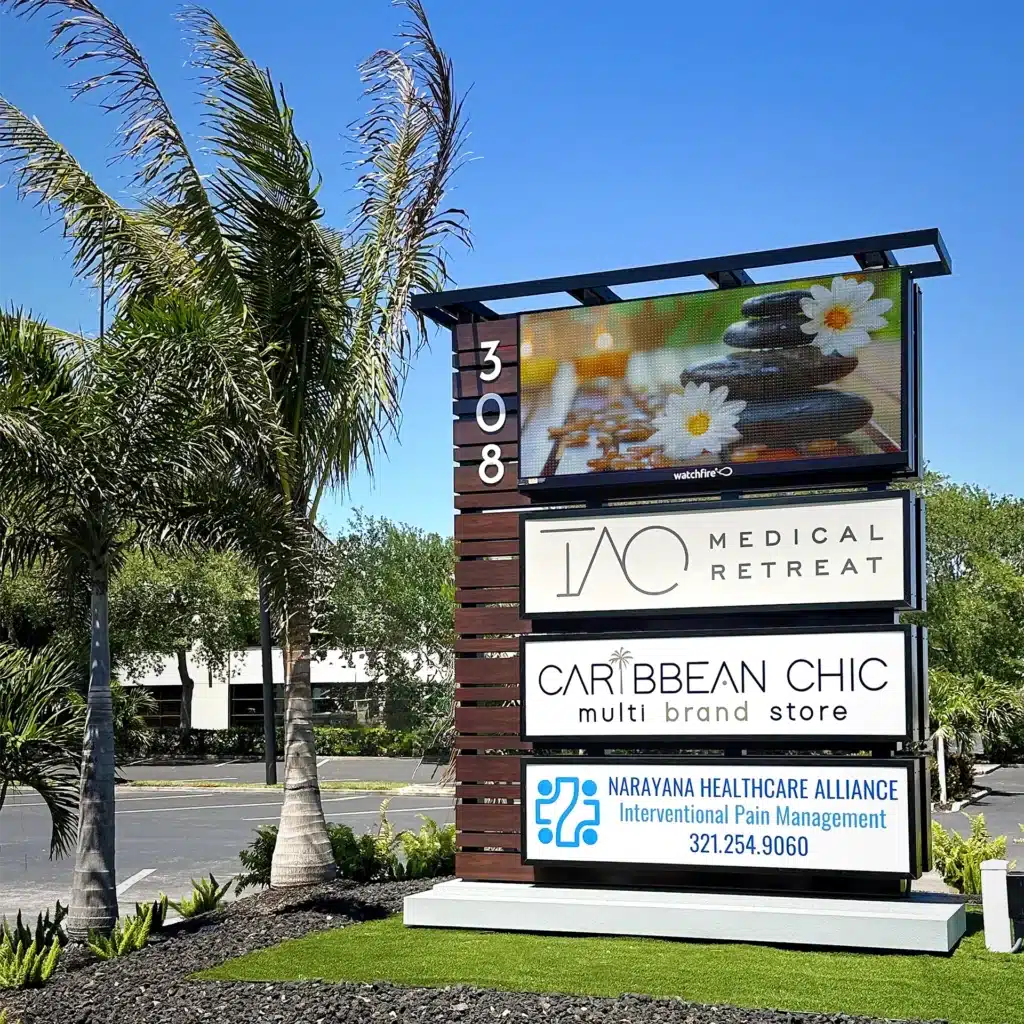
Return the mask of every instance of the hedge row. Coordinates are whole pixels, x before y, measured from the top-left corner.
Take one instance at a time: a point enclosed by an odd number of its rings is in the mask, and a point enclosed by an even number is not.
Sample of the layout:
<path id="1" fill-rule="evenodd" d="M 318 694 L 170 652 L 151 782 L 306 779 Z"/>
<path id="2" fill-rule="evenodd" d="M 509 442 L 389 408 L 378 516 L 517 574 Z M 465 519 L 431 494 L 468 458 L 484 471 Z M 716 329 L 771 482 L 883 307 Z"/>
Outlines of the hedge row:
<path id="1" fill-rule="evenodd" d="M 264 754 L 264 738 L 261 730 L 235 727 L 224 730 L 193 729 L 186 733 L 177 728 L 156 728 L 147 730 L 142 739 L 142 748 L 130 752 L 120 751 L 121 757 L 193 757 L 220 756 L 236 758 L 249 757 L 260 759 Z M 314 726 L 316 753 L 322 756 L 384 756 L 417 757 L 422 756 L 430 739 L 430 732 L 426 730 L 399 731 L 380 726 L 339 727 L 335 726 Z M 283 729 L 277 729 L 277 753 L 283 751 Z"/>

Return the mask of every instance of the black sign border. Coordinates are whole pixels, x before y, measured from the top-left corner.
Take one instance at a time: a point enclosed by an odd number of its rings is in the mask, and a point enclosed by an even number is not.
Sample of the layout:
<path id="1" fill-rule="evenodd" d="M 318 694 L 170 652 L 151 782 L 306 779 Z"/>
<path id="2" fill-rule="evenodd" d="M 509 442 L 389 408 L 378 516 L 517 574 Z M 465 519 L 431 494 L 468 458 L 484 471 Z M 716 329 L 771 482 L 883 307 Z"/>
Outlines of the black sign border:
<path id="1" fill-rule="evenodd" d="M 596 871 L 627 868 L 666 870 L 687 873 L 734 871 L 755 876 L 804 874 L 822 877 L 846 876 L 879 879 L 913 880 L 921 877 L 927 847 L 922 833 L 927 824 L 921 809 L 921 775 L 924 771 L 924 757 L 878 758 L 844 757 L 752 757 L 739 758 L 686 757 L 641 759 L 636 758 L 548 757 L 522 758 L 520 764 L 520 822 L 522 842 L 521 860 L 524 866 L 562 868 L 579 866 Z M 638 861 L 599 861 L 556 860 L 527 857 L 528 811 L 527 771 L 530 764 L 538 766 L 554 765 L 600 767 L 619 765 L 636 769 L 662 766 L 693 765 L 712 770 L 716 767 L 835 767 L 902 768 L 907 772 L 908 826 L 908 872 L 901 872 L 818 868 L 735 866 L 731 869 L 728 864 L 700 865 Z"/>
<path id="2" fill-rule="evenodd" d="M 920 742 L 920 707 L 927 701 L 921 690 L 920 660 L 921 630 L 917 626 L 895 623 L 872 625 L 837 624 L 828 626 L 737 628 L 716 630 L 692 629 L 646 631 L 637 630 L 602 633 L 561 633 L 521 635 L 519 641 L 520 738 L 536 745 L 581 747 L 590 745 L 634 747 L 661 746 L 726 746 L 747 745 L 801 748 L 842 748 L 869 749 L 883 744 Z M 648 639 L 734 638 L 745 636 L 805 635 L 875 633 L 903 633 L 905 684 L 905 732 L 900 734 L 808 734 L 797 737 L 781 734 L 694 734 L 690 733 L 637 735 L 604 734 L 566 735 L 535 734 L 527 732 L 526 646 L 553 642 L 576 641 L 608 641 Z"/>
<path id="3" fill-rule="evenodd" d="M 827 495 L 803 495 L 671 504 L 642 504 L 580 509 L 550 509 L 521 512 L 519 519 L 519 606 L 521 618 L 532 620 L 596 620 L 618 617 L 677 615 L 681 616 L 751 614 L 766 612 L 824 612 L 871 608 L 890 608 L 902 610 L 918 610 L 923 593 L 921 549 L 923 545 L 923 502 L 910 490 L 888 490 L 872 492 L 850 492 Z M 902 498 L 905 542 L 903 575 L 904 591 L 901 601 L 861 601 L 760 605 L 751 604 L 730 606 L 694 606 L 622 609 L 599 611 L 532 611 L 526 607 L 526 522 L 548 519 L 599 518 L 627 515 L 656 516 L 669 513 L 683 514 L 816 504 L 821 505 L 888 500 Z"/>
<path id="4" fill-rule="evenodd" d="M 857 485 L 918 477 L 921 469 L 920 328 L 920 292 L 907 266 L 844 272 L 850 276 L 901 271 L 900 300 L 901 324 L 900 349 L 901 381 L 900 394 L 901 452 L 827 458 L 813 458 L 765 463 L 721 463 L 732 467 L 729 476 L 679 481 L 672 476 L 677 472 L 708 467 L 680 466 L 656 470 L 618 470 L 538 478 L 517 476 L 517 486 L 520 493 L 543 495 L 546 501 L 561 496 L 612 490 L 620 494 L 692 495 L 718 492 L 725 487 L 766 489 L 787 486 L 803 487 Z M 517 313 L 517 366 L 523 316 L 575 308 L 562 306 Z M 623 302 L 640 302 L 655 298 L 669 298 L 708 293 L 704 290 L 619 300 Z M 757 282 L 757 286 L 784 286 L 809 279 L 805 276 L 770 282 Z M 517 442 L 522 467 L 522 440 L 523 418 L 518 417 Z M 839 272 L 815 276 L 819 277 L 845 276 Z"/>

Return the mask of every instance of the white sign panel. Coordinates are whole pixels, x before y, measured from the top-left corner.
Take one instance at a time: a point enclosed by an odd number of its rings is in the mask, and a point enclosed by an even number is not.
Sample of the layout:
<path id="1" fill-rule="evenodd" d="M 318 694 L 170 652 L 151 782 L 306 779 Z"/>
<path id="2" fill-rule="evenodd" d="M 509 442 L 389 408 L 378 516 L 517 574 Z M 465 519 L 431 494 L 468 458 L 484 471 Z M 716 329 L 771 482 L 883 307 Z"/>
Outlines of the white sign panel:
<path id="1" fill-rule="evenodd" d="M 901 737 L 911 733 L 910 685 L 913 653 L 909 626 L 866 630 L 670 636 L 642 635 L 556 640 L 527 638 L 522 649 L 522 690 L 525 738 L 687 738 Z"/>
<path id="2" fill-rule="evenodd" d="M 910 823 L 913 810 L 910 763 L 854 765 L 851 761 L 809 765 L 805 763 L 639 763 L 635 761 L 564 761 L 560 763 L 524 760 L 525 860 L 529 862 L 621 864 L 898 874 L 909 877 L 916 874 L 911 862 Z"/>
<path id="3" fill-rule="evenodd" d="M 527 617 L 666 610 L 675 611 L 861 605 L 903 605 L 911 601 L 909 564 L 913 545 L 909 493 L 875 499 L 732 503 L 727 506 L 623 513 L 617 510 L 594 514 L 523 514 L 523 615 Z"/>

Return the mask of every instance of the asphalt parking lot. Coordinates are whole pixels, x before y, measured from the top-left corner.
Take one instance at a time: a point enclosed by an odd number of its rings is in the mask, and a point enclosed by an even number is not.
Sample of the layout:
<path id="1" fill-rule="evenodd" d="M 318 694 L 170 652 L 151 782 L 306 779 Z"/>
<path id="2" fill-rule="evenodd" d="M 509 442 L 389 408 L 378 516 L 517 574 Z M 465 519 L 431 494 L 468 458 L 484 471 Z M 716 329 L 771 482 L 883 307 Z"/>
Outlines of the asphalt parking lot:
<path id="1" fill-rule="evenodd" d="M 1016 858 L 1019 864 L 1024 864 L 1024 847 L 1014 844 L 1014 839 L 1024 839 L 1024 835 L 1019 826 L 1024 823 L 1024 764 L 999 768 L 974 780 L 977 787 L 992 790 L 989 794 L 955 813 L 934 813 L 932 817 L 948 829 L 954 829 L 964 835 L 971 833 L 968 815 L 973 817 L 980 813 L 984 814 L 987 827 L 993 836 L 1005 835 L 1009 838 L 1007 858 L 1011 860 Z"/>
<path id="2" fill-rule="evenodd" d="M 121 906 L 130 911 L 135 901 L 150 900 L 163 890 L 173 899 L 188 893 L 191 879 L 212 872 L 220 882 L 239 871 L 238 851 L 248 844 L 257 825 L 277 822 L 283 793 L 279 790 L 252 791 L 223 788 L 177 790 L 118 786 L 116 798 L 116 854 Z M 41 800 L 32 792 L 9 793 L 0 818 L 0 915 L 12 916 L 20 908 L 33 917 L 59 899 L 68 902 L 74 855 L 52 862 L 48 857 L 49 815 Z M 327 820 L 347 823 L 358 833 L 378 827 L 380 800 L 390 795 L 389 818 L 398 829 L 419 828 L 421 813 L 442 824 L 455 820 L 452 797 L 325 791 L 322 799 Z M 321 779 L 389 778 L 388 772 L 399 773 L 396 782 L 420 778 L 414 767 L 417 763 L 382 765 L 383 759 L 362 759 L 363 766 L 321 767 Z M 179 768 L 169 778 L 231 778 L 220 773 L 228 765 L 211 770 L 212 766 L 201 766 L 206 775 Z M 255 781 L 263 781 L 263 765 L 231 766 L 231 776 L 256 768 Z M 153 768 L 146 768 L 146 778 L 157 778 Z"/>

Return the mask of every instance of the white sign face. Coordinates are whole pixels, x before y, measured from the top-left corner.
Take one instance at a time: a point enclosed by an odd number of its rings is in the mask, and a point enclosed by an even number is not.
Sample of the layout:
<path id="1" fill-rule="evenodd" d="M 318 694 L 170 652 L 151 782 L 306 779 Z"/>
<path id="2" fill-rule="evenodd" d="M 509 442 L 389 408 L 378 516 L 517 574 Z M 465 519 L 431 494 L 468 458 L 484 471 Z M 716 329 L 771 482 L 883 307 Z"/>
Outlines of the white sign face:
<path id="1" fill-rule="evenodd" d="M 553 763 L 526 761 L 523 798 L 526 805 L 525 858 L 526 862 L 566 862 L 844 872 L 874 872 L 913 876 L 910 853 L 911 776 L 906 764 L 888 766 L 833 763 L 819 766 L 716 763 L 705 760 L 702 764 L 684 764 L 593 761 Z"/>
<path id="2" fill-rule="evenodd" d="M 659 637 L 655 636 L 560 640 L 527 639 L 523 647 L 524 736 L 531 739 L 603 737 L 626 738 L 779 737 L 898 737 L 909 733 L 908 692 L 909 630 L 880 628 L 872 631 L 800 632 L 706 636 Z"/>
<path id="3" fill-rule="evenodd" d="M 664 610 L 729 609 L 858 604 L 903 605 L 908 599 L 905 566 L 913 544 L 903 495 L 875 499 L 717 508 L 576 516 L 523 516 L 523 556 L 524 566 L 523 609 L 525 617 Z"/>

